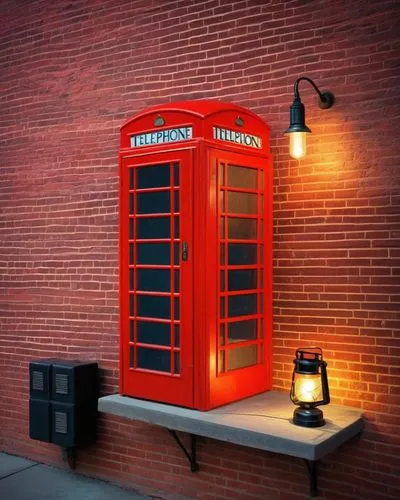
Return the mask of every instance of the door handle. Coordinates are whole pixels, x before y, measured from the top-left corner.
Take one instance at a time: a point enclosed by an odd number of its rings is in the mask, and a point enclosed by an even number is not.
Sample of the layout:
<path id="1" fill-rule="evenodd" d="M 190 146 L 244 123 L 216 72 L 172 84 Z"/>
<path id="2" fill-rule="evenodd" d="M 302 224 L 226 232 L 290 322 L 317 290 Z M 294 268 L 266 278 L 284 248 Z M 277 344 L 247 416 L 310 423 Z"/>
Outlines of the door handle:
<path id="1" fill-rule="evenodd" d="M 188 255 L 189 247 L 187 242 L 183 242 L 182 245 L 182 261 L 187 261 L 188 259 Z"/>

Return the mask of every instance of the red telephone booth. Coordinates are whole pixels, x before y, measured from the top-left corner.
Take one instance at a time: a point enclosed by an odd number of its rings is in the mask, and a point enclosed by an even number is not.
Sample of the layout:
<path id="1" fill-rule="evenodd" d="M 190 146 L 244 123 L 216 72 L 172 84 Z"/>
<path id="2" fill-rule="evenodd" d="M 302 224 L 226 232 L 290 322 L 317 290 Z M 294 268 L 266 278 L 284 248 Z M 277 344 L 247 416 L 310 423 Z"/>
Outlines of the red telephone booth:
<path id="1" fill-rule="evenodd" d="M 214 101 L 191 101 L 156 106 L 138 114 L 122 126 L 120 160 L 120 303 L 121 325 L 120 391 L 124 395 L 205 410 L 265 391 L 271 387 L 271 342 L 272 320 L 271 296 L 272 266 L 272 177 L 268 127 L 256 114 L 236 105 Z"/>

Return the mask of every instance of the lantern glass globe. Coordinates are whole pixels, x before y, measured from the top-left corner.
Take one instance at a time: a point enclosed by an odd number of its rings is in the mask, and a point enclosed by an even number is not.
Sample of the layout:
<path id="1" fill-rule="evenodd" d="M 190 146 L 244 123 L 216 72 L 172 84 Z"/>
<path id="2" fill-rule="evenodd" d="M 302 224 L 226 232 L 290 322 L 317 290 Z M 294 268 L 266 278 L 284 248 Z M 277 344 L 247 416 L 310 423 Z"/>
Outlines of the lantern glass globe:
<path id="1" fill-rule="evenodd" d="M 299 403 L 314 403 L 321 400 L 323 397 L 322 393 L 321 376 L 318 374 L 314 375 L 304 374 L 295 374 L 295 386 L 294 393 L 295 400 Z"/>

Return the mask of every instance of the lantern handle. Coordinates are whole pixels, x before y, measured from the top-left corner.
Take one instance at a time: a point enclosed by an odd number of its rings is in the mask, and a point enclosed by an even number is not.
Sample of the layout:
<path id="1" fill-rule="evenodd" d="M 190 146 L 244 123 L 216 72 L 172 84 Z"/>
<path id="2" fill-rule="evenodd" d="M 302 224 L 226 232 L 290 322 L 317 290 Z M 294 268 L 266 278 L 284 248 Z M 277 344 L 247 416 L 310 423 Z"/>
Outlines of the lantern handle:
<path id="1" fill-rule="evenodd" d="M 310 347 L 298 348 L 296 351 L 296 358 L 299 359 L 304 359 L 302 355 L 298 356 L 298 354 L 304 354 L 317 355 L 320 359 L 322 362 L 323 358 L 322 348 L 315 346 L 308 346 Z M 316 351 L 318 352 L 313 352 Z"/>

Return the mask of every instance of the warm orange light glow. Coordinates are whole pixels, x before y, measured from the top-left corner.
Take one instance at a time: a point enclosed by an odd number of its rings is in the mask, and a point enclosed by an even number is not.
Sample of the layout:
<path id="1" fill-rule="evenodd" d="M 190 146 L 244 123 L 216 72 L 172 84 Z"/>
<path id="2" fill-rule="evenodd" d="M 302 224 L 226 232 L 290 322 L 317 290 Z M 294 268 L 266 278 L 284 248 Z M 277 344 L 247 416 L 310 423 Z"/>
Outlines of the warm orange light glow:
<path id="1" fill-rule="evenodd" d="M 299 159 L 305 156 L 306 152 L 306 138 L 307 132 L 292 132 L 288 134 L 290 138 L 290 147 L 289 152 L 290 156 L 296 159 Z"/>
<path id="2" fill-rule="evenodd" d="M 302 374 L 297 376 L 296 384 L 295 389 L 295 393 L 296 399 L 302 402 L 306 402 L 310 403 L 313 402 L 318 401 L 322 398 L 321 389 L 322 391 L 321 382 L 321 378 L 319 374 L 313 375 L 306 375 Z"/>

